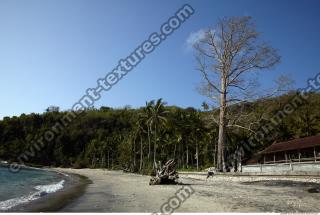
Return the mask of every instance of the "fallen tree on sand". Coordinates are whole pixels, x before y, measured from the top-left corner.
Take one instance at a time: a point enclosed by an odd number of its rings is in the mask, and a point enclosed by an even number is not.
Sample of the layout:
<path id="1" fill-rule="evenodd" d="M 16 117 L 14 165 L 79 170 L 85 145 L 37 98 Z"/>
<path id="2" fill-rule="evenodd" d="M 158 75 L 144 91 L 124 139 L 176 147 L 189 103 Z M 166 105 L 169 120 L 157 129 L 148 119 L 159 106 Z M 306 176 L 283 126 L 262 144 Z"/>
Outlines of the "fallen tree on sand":
<path id="1" fill-rule="evenodd" d="M 158 168 L 155 163 L 156 172 L 156 176 L 151 178 L 149 184 L 150 185 L 170 184 L 176 184 L 178 183 L 177 180 L 179 178 L 178 174 L 176 170 L 176 162 L 172 159 L 168 161 L 167 161 L 165 165 L 161 168 L 160 165 Z"/>

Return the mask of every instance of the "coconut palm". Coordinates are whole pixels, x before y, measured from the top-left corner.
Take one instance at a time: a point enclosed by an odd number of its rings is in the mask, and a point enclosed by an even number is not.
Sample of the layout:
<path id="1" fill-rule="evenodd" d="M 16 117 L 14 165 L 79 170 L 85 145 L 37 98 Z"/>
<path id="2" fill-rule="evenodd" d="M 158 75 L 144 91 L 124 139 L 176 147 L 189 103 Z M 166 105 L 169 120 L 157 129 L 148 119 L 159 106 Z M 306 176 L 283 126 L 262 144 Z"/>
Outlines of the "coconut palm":
<path id="1" fill-rule="evenodd" d="M 195 142 L 196 148 L 196 159 L 197 171 L 199 168 L 199 140 L 202 139 L 206 132 L 205 126 L 202 119 L 201 118 L 200 114 L 198 111 L 194 111 L 196 112 L 193 112 L 192 116 L 191 131 L 192 129 L 191 135 L 192 135 Z"/>
<path id="2" fill-rule="evenodd" d="M 143 115 L 140 115 L 138 121 L 136 123 L 136 134 L 138 138 L 139 136 L 140 142 L 140 162 L 139 171 L 142 171 L 143 161 L 143 139 L 146 132 L 145 130 L 146 122 L 145 124 L 145 119 Z"/>
<path id="3" fill-rule="evenodd" d="M 154 105 L 154 100 L 153 100 L 149 102 L 146 102 L 146 106 L 143 109 L 143 114 L 140 116 L 144 123 L 147 128 L 148 142 L 148 160 L 150 160 L 151 154 L 151 129 L 149 124 L 148 121 L 151 117 L 152 116 L 152 112 L 151 110 Z"/>
<path id="4" fill-rule="evenodd" d="M 153 156 L 153 160 L 154 166 L 156 163 L 156 154 L 158 137 L 157 136 L 158 129 L 165 125 L 167 122 L 166 114 L 169 112 L 165 110 L 165 103 L 161 100 L 163 99 L 158 99 L 154 104 L 150 106 L 151 116 L 148 120 L 148 126 L 149 124 L 150 128 L 154 128 L 154 139 Z"/>

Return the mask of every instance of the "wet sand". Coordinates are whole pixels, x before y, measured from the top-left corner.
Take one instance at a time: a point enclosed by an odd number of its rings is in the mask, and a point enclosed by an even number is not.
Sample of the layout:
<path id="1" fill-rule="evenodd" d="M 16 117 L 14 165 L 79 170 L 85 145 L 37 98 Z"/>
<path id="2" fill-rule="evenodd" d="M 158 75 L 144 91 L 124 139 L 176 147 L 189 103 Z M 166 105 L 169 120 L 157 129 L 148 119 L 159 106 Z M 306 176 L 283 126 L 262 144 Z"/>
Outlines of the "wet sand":
<path id="1" fill-rule="evenodd" d="M 243 176 L 232 176 L 218 175 L 206 180 L 204 175 L 180 174 L 181 182 L 185 184 L 190 184 L 194 190 L 194 194 L 179 207 L 175 212 L 320 212 L 320 192 L 320 178 L 303 176 L 305 177 Z M 148 184 L 150 177 L 133 174 L 124 173 L 120 171 L 111 171 L 96 169 L 57 169 L 60 171 L 82 175 L 87 177 L 93 182 L 87 188 L 83 195 L 72 201 L 60 210 L 60 212 L 161 212 L 162 205 L 168 201 L 184 185 L 172 185 L 150 186 Z"/>

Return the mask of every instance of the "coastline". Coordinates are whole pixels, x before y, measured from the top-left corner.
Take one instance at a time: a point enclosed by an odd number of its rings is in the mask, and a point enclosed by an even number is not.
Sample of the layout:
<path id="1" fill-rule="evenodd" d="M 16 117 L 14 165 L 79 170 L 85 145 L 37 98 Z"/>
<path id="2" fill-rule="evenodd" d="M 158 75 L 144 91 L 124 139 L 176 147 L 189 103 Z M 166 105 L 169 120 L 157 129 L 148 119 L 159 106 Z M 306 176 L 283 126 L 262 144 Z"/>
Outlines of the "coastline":
<path id="1" fill-rule="evenodd" d="M 62 171 L 57 171 L 53 169 L 42 168 L 42 170 L 54 172 L 58 174 L 62 175 L 63 180 L 65 180 L 64 187 L 56 192 L 48 194 L 37 199 L 24 204 L 18 205 L 5 212 L 14 212 L 55 212 L 61 209 L 71 201 L 80 196 L 84 193 L 87 186 L 91 181 L 86 177 L 81 175 L 70 173 L 66 174 L 61 172 Z"/>
<path id="2" fill-rule="evenodd" d="M 190 185 L 195 192 L 174 212 L 316 212 L 320 210 L 318 202 L 320 195 L 320 177 L 268 176 L 246 176 L 242 177 L 227 175 L 217 175 L 206 180 L 204 175 L 189 173 L 184 173 L 180 174 L 180 180 L 183 184 L 175 185 L 163 185 L 149 186 L 149 182 L 150 176 L 141 175 L 119 171 L 113 171 L 101 169 L 75 169 L 53 168 L 48 170 L 64 175 L 66 182 L 64 188 L 54 193 L 52 193 L 33 201 L 28 204 L 18 206 L 7 212 L 126 212 L 142 212 L 157 213 L 162 212 L 162 207 L 171 198 L 184 186 Z M 318 192 L 308 192 L 310 190 Z"/>
<path id="3" fill-rule="evenodd" d="M 320 210 L 319 199 L 320 193 L 314 193 L 308 192 L 309 189 L 320 188 L 320 179 L 307 178 L 301 177 L 275 177 L 271 176 L 259 177 L 254 176 L 242 177 L 233 177 L 220 175 L 205 180 L 205 176 L 201 177 L 181 174 L 181 182 L 185 185 L 163 185 L 149 186 L 148 182 L 151 176 L 146 176 L 118 171 L 112 171 L 100 169 L 55 169 L 62 172 L 82 175 L 88 177 L 93 183 L 89 184 L 84 194 L 70 202 L 64 207 L 59 210 L 59 212 L 145 212 L 151 213 L 155 212 L 159 213 L 164 204 L 171 198 L 184 186 L 189 185 L 196 191 L 174 211 L 177 212 L 316 212 Z"/>

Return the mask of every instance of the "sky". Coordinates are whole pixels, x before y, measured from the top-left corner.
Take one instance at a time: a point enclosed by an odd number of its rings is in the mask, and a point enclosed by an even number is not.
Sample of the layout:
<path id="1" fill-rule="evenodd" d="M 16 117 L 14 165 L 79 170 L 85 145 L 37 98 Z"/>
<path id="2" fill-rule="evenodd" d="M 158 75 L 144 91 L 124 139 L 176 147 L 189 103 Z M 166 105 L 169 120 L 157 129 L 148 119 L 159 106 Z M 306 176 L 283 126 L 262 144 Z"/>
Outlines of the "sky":
<path id="1" fill-rule="evenodd" d="M 190 42 L 201 29 L 213 28 L 219 18 L 234 16 L 252 16 L 263 39 L 277 49 L 282 57 L 282 62 L 275 68 L 260 75 L 263 87 L 271 87 L 278 74 L 287 74 L 294 80 L 296 88 L 304 87 L 308 79 L 315 76 L 319 72 L 320 64 L 319 56 L 320 44 L 319 13 L 320 1 L 314 0 L 303 1 L 285 0 L 209 0 L 182 1 L 178 0 L 153 1 L 147 0 L 0 0 L 0 119 L 6 116 L 18 116 L 23 113 L 43 113 L 48 106 L 57 105 L 63 110 L 67 110 L 84 95 L 87 88 L 95 87 L 97 79 L 103 77 L 115 67 L 120 59 L 126 57 L 152 33 L 159 30 L 161 25 L 183 5 L 188 2 L 194 9 L 195 13 L 126 76 L 109 91 L 103 93 L 101 98 L 94 107 L 107 106 L 117 108 L 127 105 L 134 107 L 144 106 L 146 101 L 162 98 L 170 105 L 200 108 L 202 102 L 206 100 L 196 89 L 201 79 L 194 57 L 194 52 L 190 46 Z"/>

